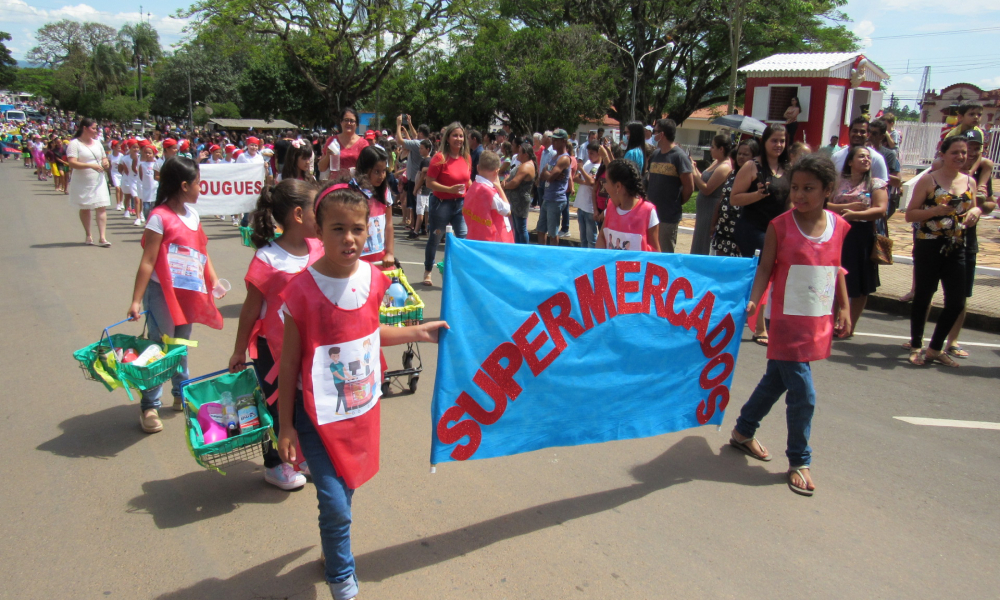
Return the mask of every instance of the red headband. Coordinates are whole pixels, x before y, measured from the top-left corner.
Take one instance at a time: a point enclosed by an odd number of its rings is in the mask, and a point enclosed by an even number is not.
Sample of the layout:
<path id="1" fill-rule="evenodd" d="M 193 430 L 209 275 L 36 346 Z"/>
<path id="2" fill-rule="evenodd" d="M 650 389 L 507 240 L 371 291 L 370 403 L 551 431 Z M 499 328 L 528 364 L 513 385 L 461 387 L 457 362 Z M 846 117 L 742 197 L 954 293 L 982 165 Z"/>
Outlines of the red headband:
<path id="1" fill-rule="evenodd" d="M 321 201 L 324 198 L 332 192 L 344 189 L 349 189 L 351 186 L 347 183 L 340 183 L 332 186 L 323 191 L 321 194 L 317 195 L 314 205 L 314 213 L 318 212 L 318 208 Z"/>

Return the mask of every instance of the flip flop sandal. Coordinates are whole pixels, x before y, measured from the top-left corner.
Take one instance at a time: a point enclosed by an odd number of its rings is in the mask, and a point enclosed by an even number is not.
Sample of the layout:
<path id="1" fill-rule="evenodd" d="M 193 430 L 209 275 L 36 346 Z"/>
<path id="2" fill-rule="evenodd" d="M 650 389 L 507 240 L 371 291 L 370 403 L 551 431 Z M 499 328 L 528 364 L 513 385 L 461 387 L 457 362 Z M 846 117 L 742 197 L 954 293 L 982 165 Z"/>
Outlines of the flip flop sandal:
<path id="1" fill-rule="evenodd" d="M 908 341 L 906 342 L 904 342 L 901 346 L 903 349 L 910 350 L 912 347 L 911 343 Z"/>
<path id="2" fill-rule="evenodd" d="M 102 241 L 97 244 L 97 245 L 103 248 L 109 248 L 111 247 L 111 243 L 107 241 Z"/>
<path id="3" fill-rule="evenodd" d="M 752 341 L 757 344 L 764 347 L 768 346 L 768 335 L 752 335 Z"/>
<path id="4" fill-rule="evenodd" d="M 911 348 L 910 354 L 908 360 L 909 363 L 915 366 L 923 366 L 926 364 L 926 360 L 923 349 L 918 349 L 912 350 Z"/>
<path id="5" fill-rule="evenodd" d="M 750 448 L 749 444 L 757 438 L 750 438 L 742 442 L 738 441 L 732 436 L 730 440 L 730 445 L 753 458 L 764 462 L 768 462 L 772 460 L 772 455 L 768 454 L 766 456 L 762 457 L 758 455 Z"/>
<path id="6" fill-rule="evenodd" d="M 431 274 L 428 272 L 425 276 L 422 282 L 422 285 L 430 287 L 431 286 L 433 286 L 433 282 Z"/>
<path id="7" fill-rule="evenodd" d="M 969 353 L 963 349 L 960 345 L 954 344 L 947 349 L 947 354 L 955 358 L 964 359 L 969 357 Z"/>
<path id="8" fill-rule="evenodd" d="M 91 246 L 95 245 L 92 239 L 89 239 L 85 241 L 85 245 Z"/>
<path id="9" fill-rule="evenodd" d="M 958 368 L 960 365 L 956 362 L 945 352 L 940 352 L 939 354 L 933 357 L 925 356 L 931 363 L 935 362 L 948 367 L 953 368 Z"/>
<path id="10" fill-rule="evenodd" d="M 801 468 L 791 469 L 787 472 L 787 484 L 790 490 L 797 494 L 809 497 L 813 496 L 815 490 L 810 490 L 806 488 L 802 488 L 794 485 L 792 481 L 792 475 L 797 473 L 799 477 L 805 484 L 806 479 L 802 473 L 803 469 L 807 471 L 808 467 L 799 467 Z"/>

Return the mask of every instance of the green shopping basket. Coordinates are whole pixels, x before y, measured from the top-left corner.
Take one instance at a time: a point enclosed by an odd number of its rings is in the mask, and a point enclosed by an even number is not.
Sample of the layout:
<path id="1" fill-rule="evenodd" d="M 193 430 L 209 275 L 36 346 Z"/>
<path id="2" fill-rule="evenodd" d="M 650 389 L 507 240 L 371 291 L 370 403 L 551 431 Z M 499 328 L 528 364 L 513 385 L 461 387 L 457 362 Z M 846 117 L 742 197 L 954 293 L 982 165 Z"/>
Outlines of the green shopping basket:
<path id="1" fill-rule="evenodd" d="M 242 243 L 244 246 L 257 249 L 254 245 L 251 240 L 251 236 L 253 232 L 253 228 L 241 226 L 240 228 Z M 272 240 L 275 240 L 281 236 L 282 233 L 279 229 Z"/>
<path id="2" fill-rule="evenodd" d="M 273 422 L 252 363 L 247 363 L 248 368 L 237 373 L 221 370 L 181 382 L 181 395 L 183 400 L 187 443 L 192 455 L 201 466 L 221 472 L 220 467 L 245 461 L 261 456 L 271 448 L 274 441 Z M 208 444 L 204 442 L 203 433 L 196 416 L 202 404 L 219 401 L 223 392 L 229 392 L 234 399 L 252 394 L 257 406 L 260 425 L 249 430 L 242 431 L 239 435 Z"/>
<path id="3" fill-rule="evenodd" d="M 122 386 L 131 401 L 135 401 L 130 387 L 142 391 L 161 385 L 182 370 L 181 360 L 187 355 L 187 340 L 176 344 L 159 344 L 165 351 L 165 356 L 150 364 L 141 366 L 120 362 L 115 355 L 115 351 L 133 349 L 138 355 L 154 343 L 146 338 L 146 323 L 140 336 L 121 334 L 110 334 L 110 329 L 130 321 L 126 319 L 105 328 L 99 341 L 76 351 L 73 355 L 86 380 L 100 381 L 110 392 Z M 152 318 L 148 311 L 139 314 Z"/>

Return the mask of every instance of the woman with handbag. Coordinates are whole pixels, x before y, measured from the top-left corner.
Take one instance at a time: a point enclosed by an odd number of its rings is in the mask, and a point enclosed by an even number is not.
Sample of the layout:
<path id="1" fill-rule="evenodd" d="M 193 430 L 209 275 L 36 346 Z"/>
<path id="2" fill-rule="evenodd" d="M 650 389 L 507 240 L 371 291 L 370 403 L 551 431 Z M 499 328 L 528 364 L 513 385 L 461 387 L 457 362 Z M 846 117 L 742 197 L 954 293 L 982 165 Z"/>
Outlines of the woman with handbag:
<path id="1" fill-rule="evenodd" d="M 851 226 L 842 246 L 841 266 L 847 270 L 846 279 L 851 315 L 851 329 L 847 337 L 853 336 L 858 321 L 865 307 L 869 295 L 874 292 L 880 284 L 877 264 L 872 253 L 876 251 L 876 222 L 885 218 L 888 203 L 887 182 L 871 177 L 871 151 L 863 146 L 853 146 L 849 150 L 832 199 L 827 208 L 845 219 Z"/>
<path id="2" fill-rule="evenodd" d="M 95 245 L 91 233 L 91 210 L 95 210 L 99 236 L 98 246 L 111 247 L 106 238 L 106 210 L 110 203 L 110 195 L 105 173 L 112 167 L 98 138 L 99 133 L 97 123 L 91 118 L 82 118 L 75 133 L 66 150 L 67 165 L 77 173 L 70 179 L 68 187 L 70 203 L 77 208 L 85 231 L 87 245 Z"/>

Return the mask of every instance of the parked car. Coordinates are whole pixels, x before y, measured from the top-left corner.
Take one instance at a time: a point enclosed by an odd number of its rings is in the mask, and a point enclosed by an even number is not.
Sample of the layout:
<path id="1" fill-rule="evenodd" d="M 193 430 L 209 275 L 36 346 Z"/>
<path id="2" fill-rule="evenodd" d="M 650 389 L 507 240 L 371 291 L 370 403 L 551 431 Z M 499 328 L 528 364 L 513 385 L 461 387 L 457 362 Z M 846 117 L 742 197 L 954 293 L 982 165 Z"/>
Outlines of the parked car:
<path id="1" fill-rule="evenodd" d="M 27 117 L 24 111 L 16 110 L 8 110 L 4 115 L 5 119 L 12 122 L 27 123 Z"/>

